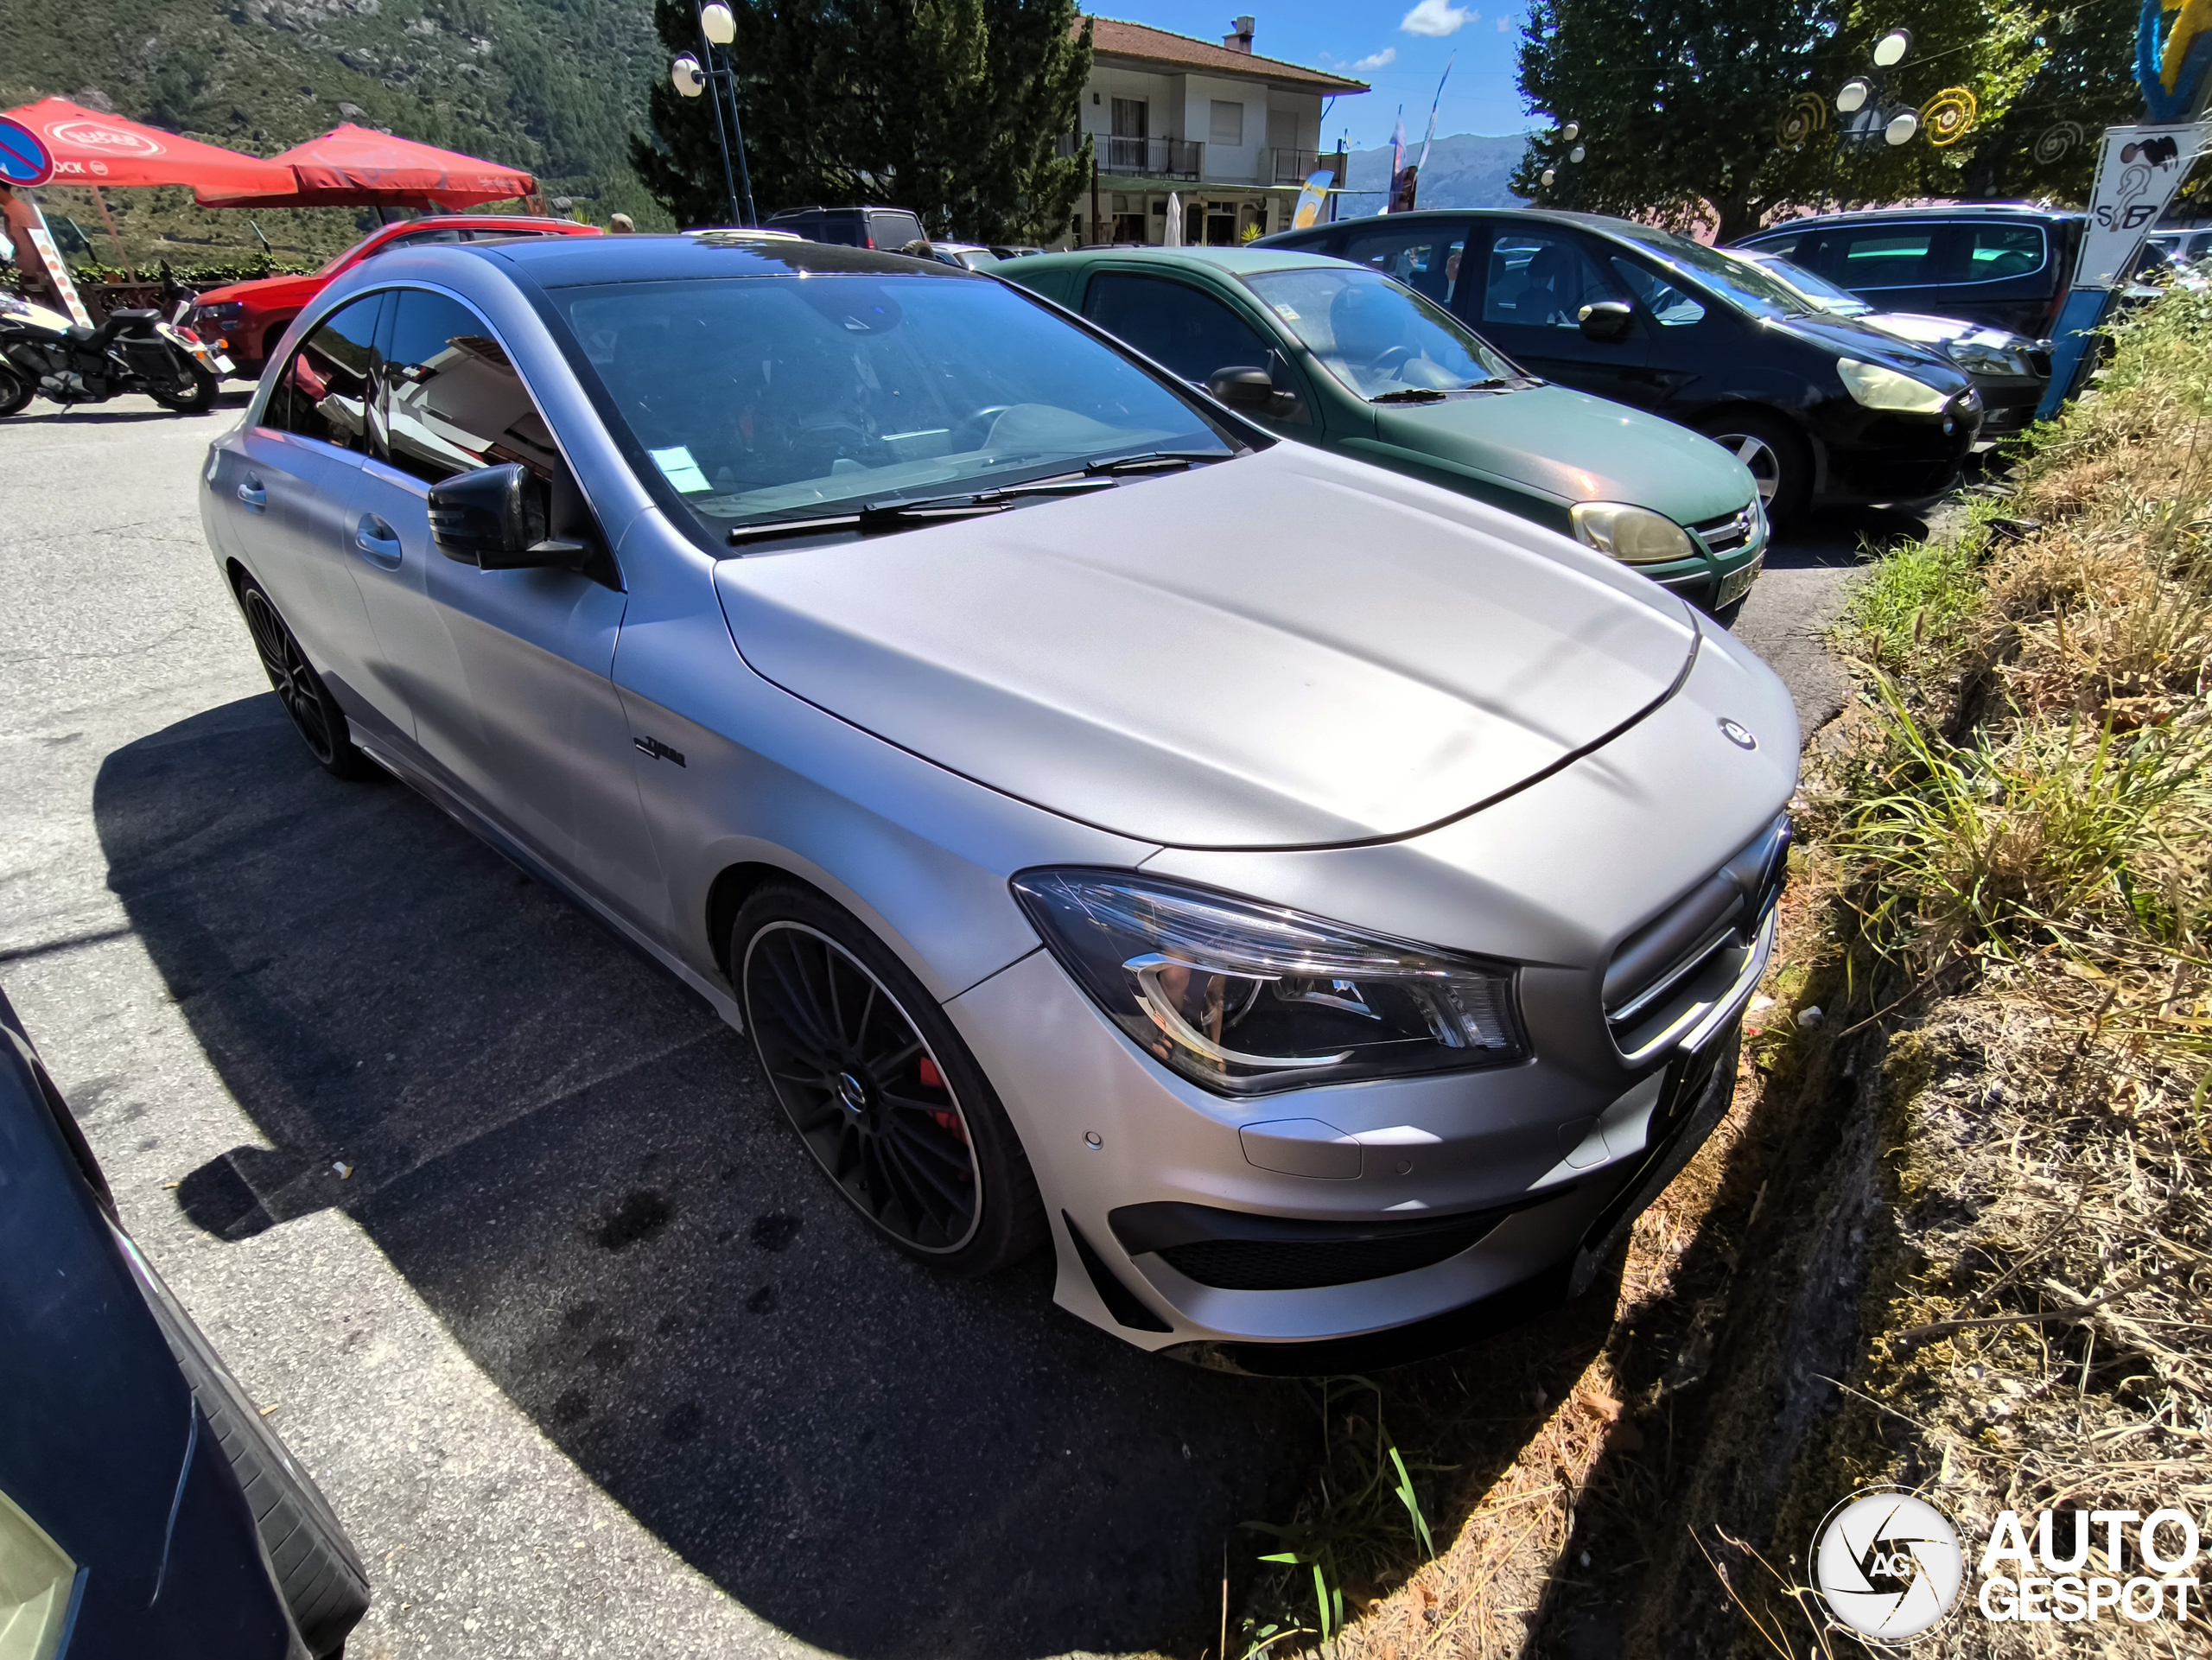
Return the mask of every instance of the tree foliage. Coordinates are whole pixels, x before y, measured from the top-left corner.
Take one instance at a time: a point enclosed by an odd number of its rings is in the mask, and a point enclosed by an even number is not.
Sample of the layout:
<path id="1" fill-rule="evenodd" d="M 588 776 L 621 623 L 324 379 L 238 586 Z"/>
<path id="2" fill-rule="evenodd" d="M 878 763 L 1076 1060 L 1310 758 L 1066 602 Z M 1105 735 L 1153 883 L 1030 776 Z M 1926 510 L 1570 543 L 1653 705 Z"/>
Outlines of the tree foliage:
<path id="1" fill-rule="evenodd" d="M 1091 56 L 1089 26 L 1077 34 L 1075 0 L 740 0 L 733 54 L 754 200 L 763 215 L 791 205 L 875 202 L 912 208 L 933 233 L 986 241 L 1043 240 L 1065 227 L 1089 174 L 1088 150 L 1059 156 L 1061 137 L 1072 131 Z M 721 222 L 728 213 L 721 166 L 707 99 L 684 99 L 664 81 L 650 95 L 654 141 L 632 137 L 632 163 L 650 190 L 683 223 Z M 701 51 L 692 0 L 655 0 L 655 27 L 671 52 Z"/>
<path id="2" fill-rule="evenodd" d="M 1680 226 L 1702 221 L 1724 242 L 1792 209 L 1930 197 L 1982 198 L 2038 192 L 2077 200 L 2088 192 L 2097 130 L 2141 114 L 2131 79 L 2132 10 L 2108 1 L 2053 14 L 2042 0 L 1658 0 L 1635 10 L 1607 0 L 1535 0 L 1520 43 L 1520 85 L 1532 108 L 1552 119 L 1551 131 L 1533 137 L 1512 188 L 1532 200 L 1652 218 Z M 1953 87 L 1972 94 L 1976 117 L 1957 142 L 1938 146 L 1923 134 L 1901 147 L 1881 142 L 1878 118 L 1904 107 L 1923 109 Z M 1854 141 L 1833 101 L 1840 86 L 1860 74 L 1878 80 L 1872 127 Z M 1913 35 L 1910 55 L 1887 73 L 1874 70 L 1871 49 L 1880 35 L 1902 27 Z M 1560 128 L 1577 122 L 1586 160 L 1572 164 Z"/>

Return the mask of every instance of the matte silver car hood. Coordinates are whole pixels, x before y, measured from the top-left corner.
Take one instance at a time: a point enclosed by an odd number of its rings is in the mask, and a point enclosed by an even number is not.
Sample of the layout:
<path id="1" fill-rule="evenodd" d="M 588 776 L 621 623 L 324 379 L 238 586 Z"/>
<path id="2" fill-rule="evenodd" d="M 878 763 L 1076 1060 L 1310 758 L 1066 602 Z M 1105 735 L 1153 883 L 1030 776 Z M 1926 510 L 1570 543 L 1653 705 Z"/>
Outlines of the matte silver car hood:
<path id="1" fill-rule="evenodd" d="M 725 614 L 745 661 L 774 684 L 901 747 L 1025 801 L 1141 840 L 1187 847 L 1319 846 L 1406 835 L 1460 813 L 1549 769 L 1637 720 L 1665 698 L 1687 668 L 1697 635 L 1681 601 L 1567 539 L 1444 491 L 1286 443 L 1244 459 L 982 518 L 841 544 L 725 559 L 715 569 Z"/>

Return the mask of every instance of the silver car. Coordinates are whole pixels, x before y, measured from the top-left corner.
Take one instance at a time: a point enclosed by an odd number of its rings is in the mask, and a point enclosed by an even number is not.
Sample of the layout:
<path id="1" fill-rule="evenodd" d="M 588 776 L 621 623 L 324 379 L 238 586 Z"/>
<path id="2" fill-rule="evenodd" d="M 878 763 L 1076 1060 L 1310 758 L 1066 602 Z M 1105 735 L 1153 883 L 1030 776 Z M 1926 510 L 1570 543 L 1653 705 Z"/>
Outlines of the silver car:
<path id="1" fill-rule="evenodd" d="M 675 237 L 486 243 L 391 254 L 332 286 L 292 327 L 240 425 L 210 448 L 202 498 L 207 533 L 276 691 L 325 769 L 394 773 L 644 949 L 747 1034 L 798 1139 L 888 1243 L 955 1274 L 992 1270 L 1051 1240 L 1061 1306 L 1140 1346 L 1257 1371 L 1334 1368 L 1356 1351 L 1446 1346 L 1501 1292 L 1578 1290 L 1727 1104 L 1741 1011 L 1770 953 L 1798 754 L 1794 708 L 1778 680 L 1709 620 L 1600 554 L 1466 497 L 1268 436 L 1047 302 L 983 277 L 828 245 Z"/>

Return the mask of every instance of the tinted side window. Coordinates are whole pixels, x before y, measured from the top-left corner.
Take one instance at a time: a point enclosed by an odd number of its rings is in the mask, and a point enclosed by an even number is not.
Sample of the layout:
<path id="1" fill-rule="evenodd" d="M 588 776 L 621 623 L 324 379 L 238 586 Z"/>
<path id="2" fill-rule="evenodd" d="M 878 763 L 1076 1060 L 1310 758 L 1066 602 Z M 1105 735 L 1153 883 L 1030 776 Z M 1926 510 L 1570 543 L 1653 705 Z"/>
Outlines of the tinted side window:
<path id="1" fill-rule="evenodd" d="M 876 249 L 895 251 L 912 241 L 924 237 L 925 233 L 918 219 L 909 213 L 879 213 L 869 215 L 869 232 Z"/>
<path id="2" fill-rule="evenodd" d="M 1742 245 L 1788 258 L 1796 259 L 1798 246 L 1802 239 L 1799 234 L 1784 234 L 1777 236 L 1749 239 Z"/>
<path id="3" fill-rule="evenodd" d="M 802 228 L 802 234 L 823 242 L 859 247 L 864 241 L 862 216 L 857 213 L 825 213 L 810 226 Z"/>
<path id="4" fill-rule="evenodd" d="M 1936 224 L 1904 226 L 1866 226 L 1831 231 L 1823 238 L 1822 273 L 1850 289 L 1911 286 L 1932 282 L 1936 278 L 1931 255 L 1940 228 Z"/>
<path id="5" fill-rule="evenodd" d="M 1376 229 L 1352 232 L 1338 252 L 1340 257 L 1382 272 L 1441 305 L 1449 306 L 1459 286 L 1466 233 L 1465 225 L 1432 226 L 1414 229 Z"/>
<path id="6" fill-rule="evenodd" d="M 1602 301 L 1626 301 L 1618 283 L 1604 273 L 1575 239 L 1553 232 L 1502 232 L 1493 242 L 1483 309 L 1484 322 L 1578 328 L 1581 307 Z"/>
<path id="7" fill-rule="evenodd" d="M 1267 367 L 1271 349 L 1257 333 L 1222 302 L 1186 284 L 1159 277 L 1109 272 L 1091 279 L 1084 313 L 1104 328 L 1186 380 L 1200 385 L 1218 370 L 1230 367 Z"/>
<path id="8" fill-rule="evenodd" d="M 482 467 L 518 461 L 548 480 L 555 477 L 559 459 L 551 435 L 500 343 L 476 314 L 446 296 L 404 289 L 397 293 L 382 375 L 386 437 L 391 465 L 430 482 Z"/>
<path id="9" fill-rule="evenodd" d="M 1609 261 L 1616 273 L 1624 281 L 1662 327 L 1688 326 L 1700 321 L 1705 315 L 1705 308 L 1666 278 L 1629 259 L 1616 256 Z"/>
<path id="10" fill-rule="evenodd" d="M 2041 226 L 2016 224 L 1974 224 L 1960 227 L 1960 270 L 1952 280 L 1970 283 L 1993 281 L 2031 276 L 2041 270 L 2046 258 L 2045 236 Z"/>
<path id="11" fill-rule="evenodd" d="M 377 321 L 386 296 L 379 292 L 347 303 L 315 328 L 296 349 L 272 392 L 262 424 L 363 454 L 371 453 L 368 409 Z"/>

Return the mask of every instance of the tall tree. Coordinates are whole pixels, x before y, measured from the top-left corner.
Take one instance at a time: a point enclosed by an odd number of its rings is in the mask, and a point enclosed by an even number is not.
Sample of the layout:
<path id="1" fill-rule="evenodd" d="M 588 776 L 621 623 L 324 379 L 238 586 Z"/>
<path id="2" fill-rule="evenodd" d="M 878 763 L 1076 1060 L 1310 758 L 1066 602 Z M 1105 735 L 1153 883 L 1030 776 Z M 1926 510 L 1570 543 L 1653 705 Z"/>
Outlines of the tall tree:
<path id="1" fill-rule="evenodd" d="M 1090 26 L 1078 27 L 1075 0 L 742 0 L 733 52 L 755 200 L 764 213 L 801 203 L 882 202 L 913 208 L 933 233 L 996 242 L 1045 239 L 1065 226 L 1087 175 L 1088 152 L 1059 155 L 1062 137 L 1076 129 L 1078 98 L 1090 64 Z M 649 189 L 683 224 L 720 220 L 728 212 L 710 109 L 662 84 L 650 97 L 654 140 L 632 137 L 633 163 Z M 671 53 L 700 50 L 693 0 L 656 0 L 655 26 Z"/>
<path id="2" fill-rule="evenodd" d="M 2086 3 L 2077 13 L 2050 14 L 2041 0 L 1658 0 L 1635 13 L 1604 0 L 1536 0 L 1521 44 L 1521 86 L 1532 106 L 1554 118 L 1553 132 L 1534 137 L 1512 188 L 1534 198 L 1688 224 L 1702 220 L 1722 242 L 1751 231 L 1779 210 L 1933 196 L 1986 196 L 2008 188 L 2087 188 L 2084 149 L 2052 160 L 2048 130 L 2064 107 L 2087 132 L 2120 113 L 2103 90 L 2127 76 L 2124 49 L 2101 67 L 2108 22 Z M 1890 146 L 1875 124 L 1854 143 L 1834 100 L 1843 84 L 1861 74 L 1877 80 L 1876 113 L 1964 107 L 1955 91 L 1971 95 L 1973 124 L 1942 144 L 1930 143 L 1931 122 L 1909 143 Z M 1871 58 L 1875 40 L 1897 28 L 1911 32 L 1911 51 L 1898 66 L 1878 73 Z M 1559 127 L 1577 121 L 1586 160 L 1570 164 Z M 1548 166 L 1556 175 L 1549 191 L 1539 181 Z"/>

